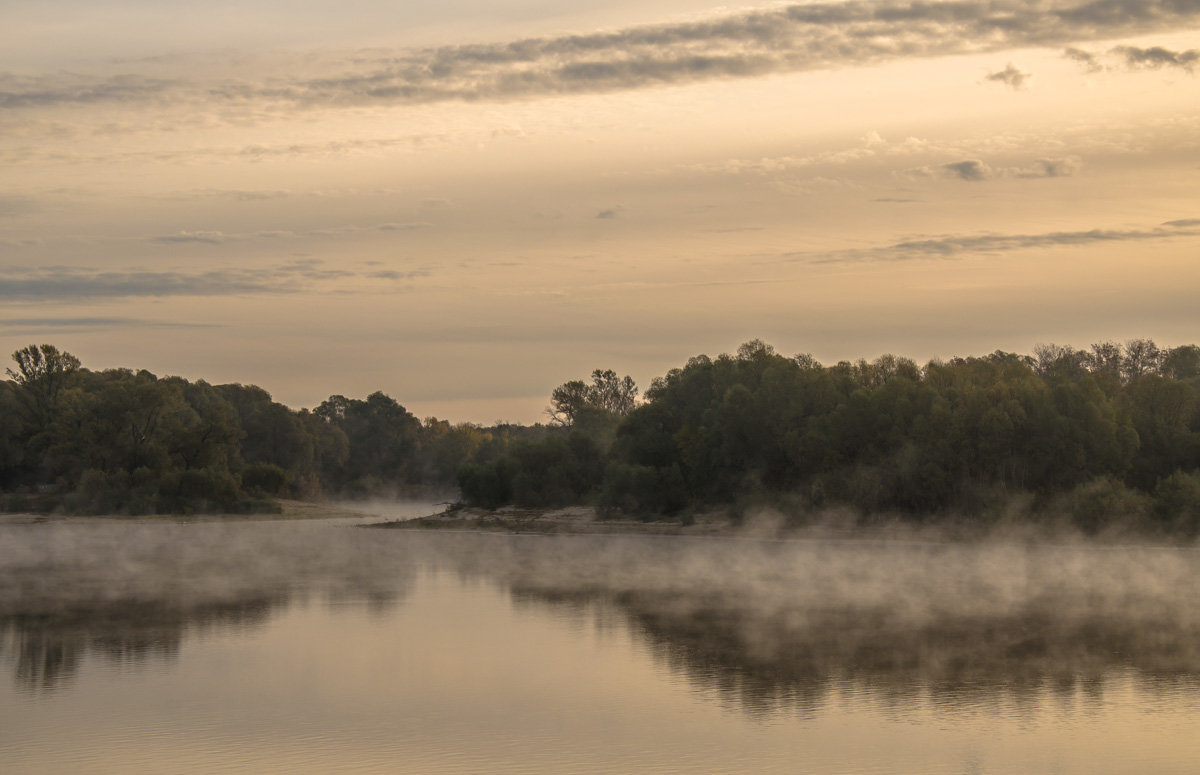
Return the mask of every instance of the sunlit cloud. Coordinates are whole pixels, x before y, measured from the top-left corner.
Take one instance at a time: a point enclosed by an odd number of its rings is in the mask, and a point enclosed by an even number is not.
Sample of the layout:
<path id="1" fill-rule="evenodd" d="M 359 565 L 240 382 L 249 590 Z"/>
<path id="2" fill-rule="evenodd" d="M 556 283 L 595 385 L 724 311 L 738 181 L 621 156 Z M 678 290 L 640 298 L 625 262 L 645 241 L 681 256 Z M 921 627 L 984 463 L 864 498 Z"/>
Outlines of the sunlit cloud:
<path id="1" fill-rule="evenodd" d="M 258 110 L 525 99 L 571 94 L 596 93 L 874 64 L 895 60 L 1064 45 L 1174 29 L 1200 18 L 1200 6 L 1193 0 L 1100 0 L 1055 7 L 1013 0 L 899 3 L 888 0 L 863 0 L 845 3 L 819 3 L 737 13 L 702 21 L 642 26 L 607 32 L 524 39 L 509 42 L 395 51 L 384 55 L 356 54 L 324 63 L 323 71 L 340 73 L 301 78 L 282 73 L 247 74 L 243 79 L 214 81 L 156 78 L 131 73 L 97 79 L 73 74 L 48 74 L 30 77 L 4 76 L 0 83 L 0 107 L 12 110 L 60 105 L 200 103 Z M 1156 50 L 1124 52 L 1128 63 L 1191 67 L 1190 51 L 1173 58 Z M 987 77 L 1020 89 L 1029 76 L 1013 67 Z"/>
<path id="2" fill-rule="evenodd" d="M 923 259 L 948 259 L 971 255 L 990 254 L 1051 247 L 1074 246 L 1103 243 L 1138 242 L 1200 236 L 1200 219 L 1185 219 L 1165 222 L 1156 227 L 1143 229 L 1096 229 L 1025 234 L 979 234 L 945 235 L 921 239 L 906 240 L 869 248 L 826 252 L 797 252 L 786 254 L 788 260 L 818 263 L 830 263 L 864 261 L 893 261 Z"/>
<path id="3" fill-rule="evenodd" d="M 855 344 L 833 332 L 819 345 L 841 356 L 880 346 L 922 348 L 921 334 L 900 341 L 900 318 L 919 315 L 936 289 L 954 286 L 976 332 L 1003 330 L 1009 315 L 988 304 L 1010 287 L 1058 289 L 1060 314 L 1086 336 L 1128 336 L 1078 285 L 1159 299 L 1197 284 L 1196 170 L 1200 169 L 1200 82 L 1194 79 L 1200 0 L 787 0 L 718 7 L 695 0 L 558 5 L 552 18 L 524 0 L 496 4 L 501 17 L 522 5 L 522 16 L 494 26 L 452 4 L 427 5 L 443 26 L 399 28 L 387 4 L 354 9 L 358 31 L 288 38 L 267 25 L 247 35 L 176 35 L 145 5 L 101 1 L 93 13 L 145 23 L 128 34 L 75 47 L 52 33 L 85 34 L 85 22 L 65 17 L 36 32 L 47 45 L 0 53 L 0 163 L 0 316 L 54 332 L 96 329 L 95 346 L 144 354 L 147 369 L 181 358 L 178 332 L 135 322 L 179 319 L 241 326 L 255 334 L 237 340 L 239 379 L 269 384 L 298 405 L 338 392 L 391 388 L 432 396 L 456 389 L 466 369 L 498 373 L 521 361 L 551 384 L 592 368 L 590 350 L 618 353 L 646 380 L 673 364 L 679 352 L 736 345 L 735 337 L 770 336 L 807 296 L 839 332 L 856 320 Z M 231 8 L 229 27 L 272 19 L 281 30 L 294 21 L 294 9 Z M 194 330 L 186 347 L 225 352 L 226 330 Z M 1195 327 L 1195 311 L 1174 312 L 1162 339 Z M 353 364 L 333 371 L 301 370 L 310 357 Z M 882 330 L 867 308 L 891 309 L 898 319 Z M 348 10 L 318 3 L 331 29 Z M 389 348 L 388 357 L 361 357 L 365 341 Z"/>

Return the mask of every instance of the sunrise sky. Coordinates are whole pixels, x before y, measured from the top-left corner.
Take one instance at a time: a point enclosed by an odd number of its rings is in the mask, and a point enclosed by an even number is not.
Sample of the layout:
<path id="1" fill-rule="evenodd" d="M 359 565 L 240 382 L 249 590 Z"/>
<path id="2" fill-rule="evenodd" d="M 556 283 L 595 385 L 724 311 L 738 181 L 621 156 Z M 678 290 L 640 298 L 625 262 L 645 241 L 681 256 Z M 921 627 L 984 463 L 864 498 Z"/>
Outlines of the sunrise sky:
<path id="1" fill-rule="evenodd" d="M 53 342 L 95 369 L 125 366 L 215 382 L 255 383 L 292 407 L 314 406 L 333 392 L 356 397 L 381 389 L 416 413 L 460 421 L 538 421 L 553 386 L 603 367 L 631 374 L 641 386 L 698 353 L 718 354 L 758 336 L 786 354 L 809 352 L 825 363 L 893 352 L 918 359 L 1147 336 L 1166 346 L 1200 341 L 1200 0 L 852 2 L 715 6 L 704 0 L 315 0 L 301 4 L 279 0 L 6 0 L 0 17 L 0 345 Z"/>

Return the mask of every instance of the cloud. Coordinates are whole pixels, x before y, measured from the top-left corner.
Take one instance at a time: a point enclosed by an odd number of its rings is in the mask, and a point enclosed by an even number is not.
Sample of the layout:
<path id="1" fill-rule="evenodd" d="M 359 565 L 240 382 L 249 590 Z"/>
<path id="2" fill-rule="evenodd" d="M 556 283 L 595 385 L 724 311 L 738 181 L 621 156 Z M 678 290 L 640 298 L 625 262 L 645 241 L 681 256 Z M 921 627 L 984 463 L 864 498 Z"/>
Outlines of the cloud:
<path id="1" fill-rule="evenodd" d="M 432 226 L 427 222 L 412 222 L 410 223 L 387 223 L 379 225 L 377 229 L 381 231 L 410 231 L 423 229 Z"/>
<path id="2" fill-rule="evenodd" d="M 1057 159 L 1039 159 L 1029 168 L 1007 170 L 1007 173 L 1020 178 L 1046 178 L 1071 177 L 1077 173 L 1082 164 L 1078 157 L 1071 156 Z"/>
<path id="3" fill-rule="evenodd" d="M 149 78 L 135 74 L 125 74 L 103 79 L 97 79 L 75 74 L 60 73 L 52 75 L 28 76 L 23 77 L 10 74 L 0 74 L 0 109 L 14 109 L 71 104 L 106 104 L 128 102 L 144 102 L 150 99 L 160 99 L 180 90 L 181 83 L 177 81 Z"/>
<path id="4" fill-rule="evenodd" d="M 312 281 L 323 281 L 354 277 L 355 273 L 351 271 L 340 269 L 327 269 L 323 267 L 325 262 L 320 259 L 298 259 L 278 266 L 273 270 L 278 276 L 292 278 L 297 277 Z"/>
<path id="5" fill-rule="evenodd" d="M 1181 52 L 1175 52 L 1159 46 L 1147 48 L 1141 48 L 1130 46 L 1118 46 L 1111 51 L 1122 57 L 1126 65 L 1131 68 L 1150 68 L 1177 67 L 1191 72 L 1196 64 L 1200 61 L 1200 50 L 1194 49 Z"/>
<path id="6" fill-rule="evenodd" d="M 13 329 L 86 329 L 124 327 L 204 328 L 217 328 L 223 325 L 212 323 L 191 323 L 172 321 L 162 321 L 120 317 L 69 317 L 51 318 L 12 318 L 0 319 L 0 328 Z"/>
<path id="7" fill-rule="evenodd" d="M 619 207 L 615 208 L 611 208 L 602 210 L 596 214 L 595 218 L 600 219 L 614 219 L 618 217 L 619 212 L 622 208 Z"/>
<path id="8" fill-rule="evenodd" d="M 265 230 L 254 232 L 228 233 L 220 231 L 183 230 L 174 234 L 156 236 L 149 238 L 151 242 L 170 245 L 177 244 L 196 244 L 217 245 L 233 242 L 261 239 L 277 240 L 286 239 L 340 238 L 347 235 L 360 234 L 372 231 L 413 231 L 431 227 L 429 222 L 413 222 L 411 223 L 392 223 L 352 225 L 326 229 L 317 229 L 301 232 L 285 230 Z"/>
<path id="9" fill-rule="evenodd" d="M 242 202 L 264 201 L 287 198 L 293 194 L 287 190 L 255 190 L 235 189 L 231 190 L 217 189 L 203 189 L 191 193 L 194 198 L 218 198 L 231 199 Z"/>
<path id="10" fill-rule="evenodd" d="M 32 212 L 37 209 L 34 200 L 24 196 L 16 195 L 0 195 L 0 218 L 14 216 Z"/>
<path id="11" fill-rule="evenodd" d="M 77 270 L 38 272 L 16 277 L 0 277 L 0 296 L 11 301 L 28 301 L 97 298 L 196 296 L 215 296 L 288 292 L 298 290 L 296 286 L 264 272 L 240 270 L 221 270 L 198 273 L 131 271 L 108 271 Z"/>
<path id="12" fill-rule="evenodd" d="M 0 297 L 7 301 L 36 301 L 147 297 L 220 296 L 299 293 L 339 280 L 372 279 L 411 280 L 431 275 L 427 269 L 399 272 L 377 271 L 365 274 L 348 270 L 325 268 L 320 260 L 307 259 L 259 269 L 232 268 L 201 272 L 133 270 L 105 271 L 84 267 L 0 268 Z"/>
<path id="13" fill-rule="evenodd" d="M 373 279 L 402 280 L 408 280 L 426 277 L 430 276 L 430 271 L 426 269 L 418 269 L 404 272 L 393 270 L 383 270 L 368 273 L 366 276 Z"/>
<path id="14" fill-rule="evenodd" d="M 159 236 L 153 238 L 153 242 L 178 244 L 185 243 L 221 244 L 225 240 L 225 236 L 222 232 L 216 231 L 181 231 L 175 234 Z"/>
<path id="15" fill-rule="evenodd" d="M 988 165 L 978 160 L 966 160 L 962 161 L 944 164 L 936 169 L 946 176 L 958 178 L 962 180 L 974 182 L 986 180 L 992 177 L 994 173 Z"/>
<path id="16" fill-rule="evenodd" d="M 1064 50 L 1063 56 L 1079 63 L 1085 67 L 1090 72 L 1098 72 L 1105 69 L 1101 63 L 1098 55 L 1078 48 L 1071 47 Z"/>
<path id="17" fill-rule="evenodd" d="M 984 80 L 1002 83 L 1010 87 L 1015 91 L 1024 89 L 1026 85 L 1032 78 L 1032 74 L 1022 71 L 1010 62 L 1003 70 L 986 75 Z"/>
<path id="18" fill-rule="evenodd" d="M 1011 0 L 987 2 L 897 3 L 880 0 L 845 3 L 801 5 L 733 14 L 704 21 L 632 28 L 612 32 L 522 40 L 504 44 L 451 46 L 399 55 L 357 74 L 296 82 L 271 91 L 266 96 L 302 103 L 410 102 L 501 99 L 584 92 L 600 92 L 876 63 L 892 59 L 973 53 L 1111 37 L 1171 27 L 1200 15 L 1200 7 L 1191 0 L 1095 0 L 1064 9 Z M 1005 82 L 1023 81 L 1028 76 L 1017 71 Z"/>
<path id="19" fill-rule="evenodd" d="M 508 100 L 615 91 L 775 74 L 878 64 L 890 60 L 1002 51 L 1030 47 L 1060 46 L 1177 29 L 1193 24 L 1200 15 L 1197 0 L 1090 0 L 1067 7 L 1016 0 L 960 0 L 953 2 L 854 0 L 842 3 L 802 4 L 725 14 L 704 20 L 492 43 L 355 54 L 322 64 L 323 77 L 306 77 L 282 66 L 276 73 L 249 70 L 243 80 L 214 82 L 156 79 L 134 74 L 91 80 L 75 75 L 47 75 L 34 78 L 4 77 L 0 82 L 0 109 L 70 104 L 149 102 L 164 104 L 180 101 L 255 111 L 463 101 Z M 994 75 L 1012 87 L 1021 84 L 1028 75 L 1015 70 Z"/>
<path id="20" fill-rule="evenodd" d="M 994 168 L 979 159 L 970 159 L 907 170 L 902 174 L 910 177 L 939 178 L 957 179 L 969 182 L 978 182 L 1002 178 L 1017 178 L 1026 179 L 1068 177 L 1072 176 L 1082 167 L 1079 157 L 1038 159 L 1027 167 L 1016 167 Z"/>
<path id="21" fill-rule="evenodd" d="M 1178 68 L 1191 73 L 1200 62 L 1200 49 L 1192 49 L 1184 51 L 1175 51 L 1159 46 L 1145 48 L 1132 46 L 1116 46 L 1102 55 L 1077 48 L 1069 48 L 1064 51 L 1064 56 L 1081 64 L 1090 72 L 1097 72 L 1115 69 L 1119 67 L 1129 70 L 1144 69 Z M 1112 65 L 1104 64 L 1105 60 L 1112 61 Z"/>
<path id="22" fill-rule="evenodd" d="M 800 252 L 785 254 L 788 260 L 818 263 L 834 263 L 868 261 L 894 261 L 924 259 L 950 259 L 973 254 L 987 254 L 1048 247 L 1085 245 L 1098 243 L 1135 242 L 1182 237 L 1200 236 L 1200 219 L 1185 219 L 1165 222 L 1154 228 L 1125 230 L 1102 229 L 1050 232 L 1035 234 L 992 234 L 944 235 L 922 239 L 907 240 L 865 249 L 853 249 L 828 253 Z"/>

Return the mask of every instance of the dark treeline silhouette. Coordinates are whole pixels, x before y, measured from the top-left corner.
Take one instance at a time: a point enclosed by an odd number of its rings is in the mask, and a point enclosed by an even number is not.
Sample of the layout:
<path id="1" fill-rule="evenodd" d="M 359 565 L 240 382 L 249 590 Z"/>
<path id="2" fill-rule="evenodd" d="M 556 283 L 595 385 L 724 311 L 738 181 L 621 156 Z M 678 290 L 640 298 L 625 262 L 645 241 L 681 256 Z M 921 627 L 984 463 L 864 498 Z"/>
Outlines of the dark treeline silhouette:
<path id="1" fill-rule="evenodd" d="M 458 470 L 467 460 L 499 455 L 513 439 L 540 436 L 545 428 L 454 426 L 434 418 L 421 421 L 380 391 L 361 400 L 334 395 L 314 410 L 290 410 L 259 387 L 236 384 L 217 385 L 125 369 L 89 371 L 77 358 L 50 345 L 28 346 L 13 355 L 17 365 L 0 387 L 0 507 L 8 511 L 126 514 L 277 511 L 276 497 L 319 498 L 455 491 Z"/>
<path id="2" fill-rule="evenodd" d="M 643 403 L 619 413 L 592 406 L 603 417 L 567 424 L 563 434 L 517 446 L 496 461 L 465 466 L 459 478 L 465 501 L 491 508 L 503 503 L 542 506 L 592 500 L 603 512 L 657 518 L 728 503 L 741 513 L 756 505 L 773 505 L 798 518 L 829 506 L 849 506 L 864 515 L 966 515 L 979 519 L 995 518 L 1017 505 L 1028 513 L 1063 515 L 1085 532 L 1097 532 L 1116 520 L 1133 527 L 1194 535 L 1200 530 L 1200 347 L 1189 345 L 1163 351 L 1149 340 L 1097 344 L 1086 350 L 1047 345 L 1028 356 L 998 351 L 988 356 L 933 361 L 923 367 L 894 355 L 825 367 L 807 355 L 786 358 L 758 340 L 744 344 L 735 355 L 699 356 L 652 383 Z"/>
<path id="3" fill-rule="evenodd" d="M 459 489 L 464 502 L 484 507 L 595 504 L 602 514 L 677 519 L 704 508 L 731 506 L 736 514 L 770 504 L 797 518 L 828 507 L 849 507 L 864 515 L 966 515 L 982 521 L 1019 507 L 1031 514 L 1061 514 L 1088 533 L 1114 523 L 1192 535 L 1200 531 L 1200 346 L 1161 349 L 1149 340 L 1097 344 L 1086 350 L 1044 344 L 1028 356 L 1004 352 L 919 365 L 895 355 L 824 367 L 808 355 L 785 357 L 757 339 L 716 358 L 698 356 L 653 382 L 640 403 L 633 380 L 602 369 L 553 390 L 547 425 L 484 427 L 416 417 L 381 391 L 360 400 L 334 395 L 313 410 L 289 410 L 255 386 L 217 385 L 120 369 L 94 372 L 50 345 L 30 346 L 13 354 L 18 368 L 0 386 L 0 479 L 6 508 L 84 513 L 270 510 L 274 497 L 365 496 Z"/>

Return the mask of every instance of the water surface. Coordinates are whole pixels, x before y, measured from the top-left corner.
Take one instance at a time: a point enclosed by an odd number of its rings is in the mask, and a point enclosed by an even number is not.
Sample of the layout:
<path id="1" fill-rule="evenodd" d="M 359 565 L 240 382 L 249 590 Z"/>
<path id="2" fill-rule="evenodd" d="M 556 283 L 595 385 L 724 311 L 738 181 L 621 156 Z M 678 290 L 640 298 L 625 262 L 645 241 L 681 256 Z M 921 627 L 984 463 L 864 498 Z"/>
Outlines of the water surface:
<path id="1" fill-rule="evenodd" d="M 132 523 L 75 521 L 0 527 L 0 765 L 5 773 L 411 772 L 416 773 L 1193 773 L 1200 758 L 1200 558 L 1191 550 L 1074 546 L 962 545 L 454 534 L 359 529 L 332 523 Z"/>

